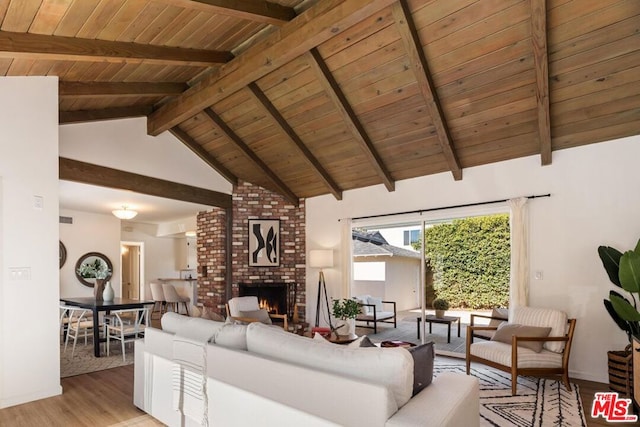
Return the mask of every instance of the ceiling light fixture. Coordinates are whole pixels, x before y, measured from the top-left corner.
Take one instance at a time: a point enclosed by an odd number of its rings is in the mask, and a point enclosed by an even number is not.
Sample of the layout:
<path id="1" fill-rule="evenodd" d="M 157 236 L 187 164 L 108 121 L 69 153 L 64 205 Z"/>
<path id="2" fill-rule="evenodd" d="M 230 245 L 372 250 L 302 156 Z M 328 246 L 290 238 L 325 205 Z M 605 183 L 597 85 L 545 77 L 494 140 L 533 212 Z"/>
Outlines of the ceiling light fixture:
<path id="1" fill-rule="evenodd" d="M 137 211 L 128 209 L 128 206 L 124 205 L 123 204 L 122 209 L 112 210 L 113 215 L 122 220 L 129 220 L 135 217 L 138 213 Z"/>

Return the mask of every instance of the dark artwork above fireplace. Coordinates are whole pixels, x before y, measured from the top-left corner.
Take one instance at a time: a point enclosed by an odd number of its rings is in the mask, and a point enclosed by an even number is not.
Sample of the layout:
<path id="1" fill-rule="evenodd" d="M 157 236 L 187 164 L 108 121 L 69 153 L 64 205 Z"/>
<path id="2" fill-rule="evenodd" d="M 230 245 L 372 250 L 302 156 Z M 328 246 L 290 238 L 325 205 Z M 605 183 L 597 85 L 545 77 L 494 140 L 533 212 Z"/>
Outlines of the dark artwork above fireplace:
<path id="1" fill-rule="evenodd" d="M 269 313 L 276 314 L 284 314 L 291 315 L 290 306 L 290 302 L 295 300 L 293 296 L 289 297 L 293 286 L 285 283 L 238 283 L 238 296 L 257 296 L 261 308 L 267 309 Z"/>

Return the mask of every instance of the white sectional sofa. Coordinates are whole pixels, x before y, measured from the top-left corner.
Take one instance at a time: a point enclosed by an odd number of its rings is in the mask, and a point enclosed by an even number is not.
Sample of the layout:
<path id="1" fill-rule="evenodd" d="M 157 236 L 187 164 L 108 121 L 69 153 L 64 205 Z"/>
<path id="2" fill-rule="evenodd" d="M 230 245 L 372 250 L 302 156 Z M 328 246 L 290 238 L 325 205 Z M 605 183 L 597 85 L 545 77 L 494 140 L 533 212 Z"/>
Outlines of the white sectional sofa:
<path id="1" fill-rule="evenodd" d="M 477 379 L 462 374 L 442 373 L 427 387 L 412 397 L 413 381 L 413 359 L 407 350 L 399 348 L 353 348 L 325 343 L 286 332 L 276 327 L 255 323 L 248 325 L 228 324 L 167 313 L 162 320 L 162 329 L 148 328 L 144 339 L 135 342 L 134 404 L 168 426 L 195 426 L 204 424 L 203 416 L 210 426 L 418 426 L 460 426 L 471 427 L 479 425 L 479 395 Z M 200 394 L 195 417 L 191 406 L 187 417 L 174 408 L 194 402 L 180 399 L 180 395 L 188 386 L 176 380 L 175 373 L 180 371 L 180 361 L 191 357 L 205 375 L 193 383 Z M 190 356 L 184 350 L 185 342 L 193 347 Z"/>

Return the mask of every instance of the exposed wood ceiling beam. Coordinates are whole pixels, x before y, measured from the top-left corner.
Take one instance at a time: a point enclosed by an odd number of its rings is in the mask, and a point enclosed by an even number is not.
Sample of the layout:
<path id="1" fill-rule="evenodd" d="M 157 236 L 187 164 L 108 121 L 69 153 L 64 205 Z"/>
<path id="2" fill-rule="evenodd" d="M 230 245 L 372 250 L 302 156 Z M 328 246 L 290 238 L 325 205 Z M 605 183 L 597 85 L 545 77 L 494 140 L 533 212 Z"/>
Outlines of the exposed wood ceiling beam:
<path id="1" fill-rule="evenodd" d="M 349 130 L 362 149 L 365 155 L 384 184 L 388 191 L 394 191 L 395 187 L 395 183 L 374 146 L 366 131 L 359 120 L 338 84 L 317 49 L 314 48 L 306 55 L 307 61 L 315 73 L 325 92 L 331 99 Z"/>
<path id="2" fill-rule="evenodd" d="M 186 120 L 206 108 L 227 97 L 276 69 L 340 33 L 363 19 L 392 4 L 396 0 L 366 0 L 356 1 L 334 0 L 322 0 L 282 27 L 278 29 L 231 61 L 220 68 L 219 73 L 207 77 L 179 97 L 167 103 L 152 114 L 148 121 L 148 134 L 157 135 Z"/>
<path id="3" fill-rule="evenodd" d="M 433 121 L 438 139 L 448 166 L 452 173 L 455 180 L 462 180 L 462 170 L 454 148 L 451 136 L 429 71 L 428 65 L 416 27 L 406 0 L 399 0 L 392 7 L 393 16 L 403 44 L 421 92 L 425 100 L 427 109 Z"/>
<path id="4" fill-rule="evenodd" d="M 206 163 L 214 169 L 228 181 L 233 185 L 237 185 L 239 179 L 218 161 L 196 141 L 192 138 L 184 131 L 178 127 L 174 127 L 169 131 L 186 146 Z"/>
<path id="5" fill-rule="evenodd" d="M 229 16 L 256 22 L 280 26 L 293 19 L 296 15 L 294 9 L 279 4 L 261 0 L 160 0 L 164 3 L 189 9 L 198 10 L 203 12 Z"/>
<path id="6" fill-rule="evenodd" d="M 550 122 L 549 87 L 548 72 L 547 36 L 546 23 L 546 0 L 531 0 L 531 8 L 532 42 L 534 66 L 536 79 L 536 106 L 538 122 L 538 130 L 540 142 L 541 162 L 542 165 L 548 165 L 552 163 L 552 152 Z"/>
<path id="7" fill-rule="evenodd" d="M 102 97 L 155 96 L 176 96 L 188 89 L 188 85 L 183 83 L 163 82 L 158 83 L 138 82 L 80 82 L 60 81 L 58 94 L 60 98 L 78 98 L 85 97 L 98 98 Z"/>
<path id="8" fill-rule="evenodd" d="M 59 162 L 59 179 L 112 188 L 132 191 L 143 194 L 223 208 L 231 207 L 232 196 L 228 194 L 160 179 L 74 160 L 60 157 Z"/>
<path id="9" fill-rule="evenodd" d="M 281 195 L 297 207 L 299 204 L 299 199 L 288 187 L 255 153 L 217 114 L 211 108 L 206 108 L 204 112 L 229 138 L 255 166 L 263 172 Z"/>
<path id="10" fill-rule="evenodd" d="M 64 124 L 88 122 L 107 120 L 136 117 L 147 117 L 153 110 L 153 106 L 139 105 L 141 106 L 120 107 L 92 110 L 60 111 L 59 114 L 59 124 Z"/>
<path id="11" fill-rule="evenodd" d="M 45 35 L 0 31 L 0 58 L 20 58 L 57 60 L 116 62 L 138 63 L 143 62 L 167 65 L 209 66 L 226 63 L 231 60 L 232 56 L 231 52 L 225 52 L 147 45 L 132 43 Z"/>
<path id="12" fill-rule="evenodd" d="M 294 130 L 266 96 L 255 83 L 251 83 L 248 87 L 256 99 L 273 118 L 280 127 L 294 143 L 294 144 L 308 164 L 318 174 L 325 185 L 337 200 L 342 200 L 342 191 L 337 184 L 307 147 Z"/>

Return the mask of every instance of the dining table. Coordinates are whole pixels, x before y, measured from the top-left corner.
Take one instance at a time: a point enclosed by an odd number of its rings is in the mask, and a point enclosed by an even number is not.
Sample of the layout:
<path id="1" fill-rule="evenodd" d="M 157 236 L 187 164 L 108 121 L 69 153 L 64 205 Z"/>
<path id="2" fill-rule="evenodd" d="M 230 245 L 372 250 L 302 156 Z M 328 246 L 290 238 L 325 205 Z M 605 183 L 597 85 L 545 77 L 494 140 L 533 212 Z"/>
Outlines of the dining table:
<path id="1" fill-rule="evenodd" d="M 100 347 L 100 343 L 106 341 L 106 338 L 100 338 L 99 317 L 99 312 L 104 312 L 108 315 L 111 311 L 127 309 L 143 308 L 148 305 L 153 305 L 155 301 L 130 299 L 124 298 L 114 298 L 110 301 L 101 300 L 97 300 L 93 297 L 64 297 L 59 300 L 67 305 L 81 308 L 91 310 L 93 314 L 93 331 L 94 357 L 101 357 Z"/>

